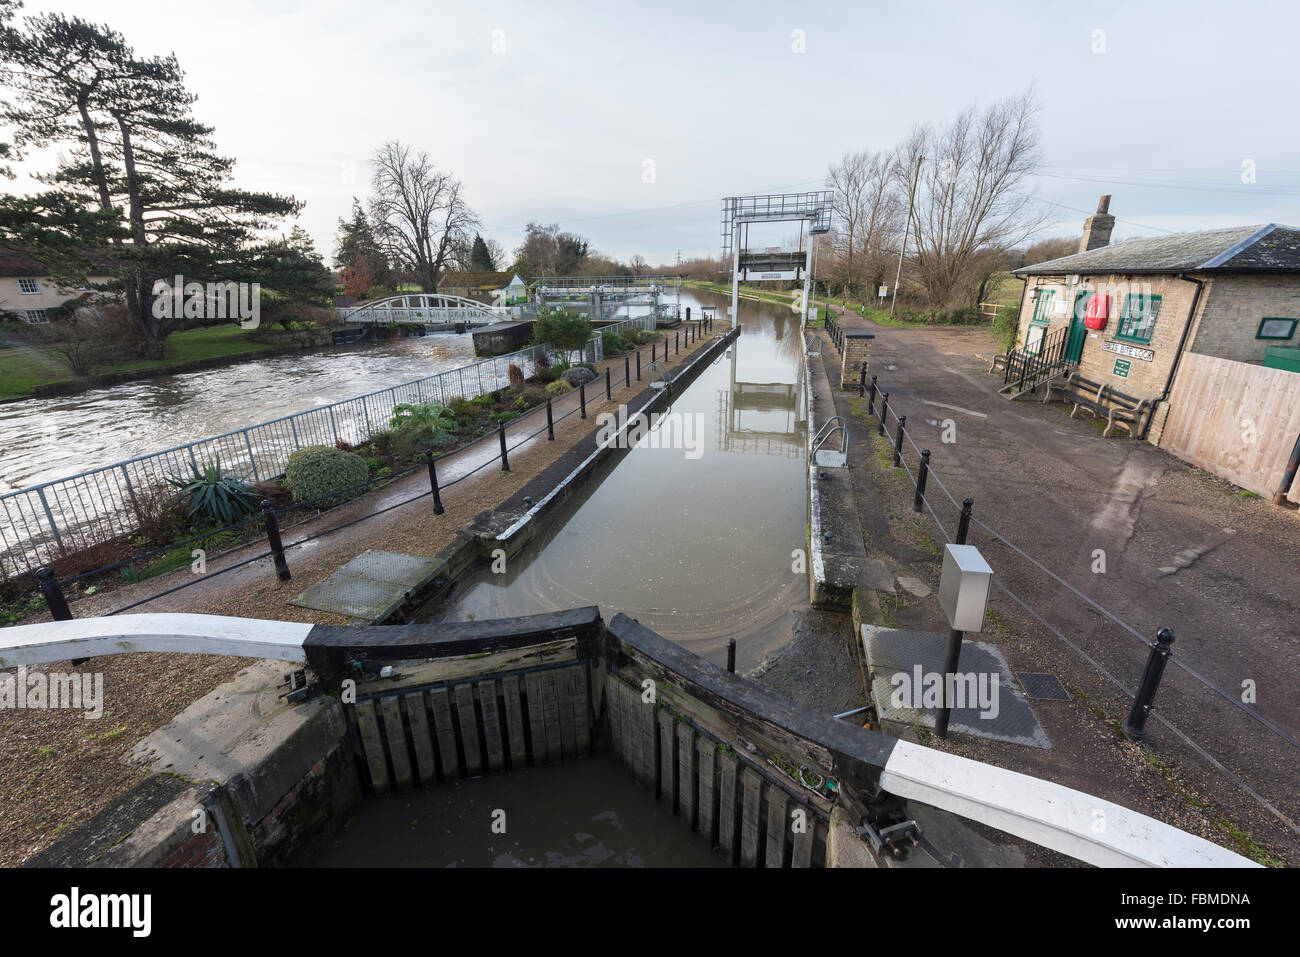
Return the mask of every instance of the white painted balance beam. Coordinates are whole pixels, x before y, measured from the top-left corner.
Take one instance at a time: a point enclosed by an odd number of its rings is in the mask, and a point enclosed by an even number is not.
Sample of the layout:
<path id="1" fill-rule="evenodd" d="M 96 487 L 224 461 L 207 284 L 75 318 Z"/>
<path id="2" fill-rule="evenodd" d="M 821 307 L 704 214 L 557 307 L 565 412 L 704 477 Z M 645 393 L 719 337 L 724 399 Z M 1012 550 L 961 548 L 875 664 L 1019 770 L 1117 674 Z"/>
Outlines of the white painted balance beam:
<path id="1" fill-rule="evenodd" d="M 899 740 L 895 745 L 880 776 L 880 788 L 905 799 L 913 800 L 984 824 L 1099 867 L 1257 867 L 1253 861 L 1193 834 L 1111 802 L 1045 780 Z"/>
<path id="2" fill-rule="evenodd" d="M 0 668 L 135 652 L 159 652 L 226 655 L 255 658 L 268 658 L 299 663 L 305 663 L 304 641 L 314 626 L 310 624 L 198 614 L 162 613 L 78 619 L 14 626 L 0 629 Z"/>

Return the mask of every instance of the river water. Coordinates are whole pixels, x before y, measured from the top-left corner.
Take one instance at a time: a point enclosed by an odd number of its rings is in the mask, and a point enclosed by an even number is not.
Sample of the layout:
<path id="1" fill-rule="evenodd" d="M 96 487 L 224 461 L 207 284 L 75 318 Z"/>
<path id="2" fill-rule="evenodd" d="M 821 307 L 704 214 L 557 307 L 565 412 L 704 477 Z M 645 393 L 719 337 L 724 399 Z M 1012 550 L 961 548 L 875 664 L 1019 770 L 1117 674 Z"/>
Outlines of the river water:
<path id="1" fill-rule="evenodd" d="M 798 316 L 787 307 L 741 301 L 742 336 L 671 403 L 677 448 L 651 435 L 639 446 L 619 455 L 605 475 L 570 500 L 550 530 L 509 561 L 502 574 L 486 567 L 458 586 L 449 599 L 418 612 L 415 620 L 480 620 L 597 604 L 609 615 L 619 610 L 703 657 L 722 664 L 728 639 L 737 639 L 737 669 L 743 674 L 791 637 L 795 612 L 807 602 L 806 574 L 793 553 L 806 547 L 803 383 Z M 696 316 L 700 298 L 718 305 L 722 299 L 682 295 Z"/>
<path id="2" fill-rule="evenodd" d="M 438 334 L 430 336 L 399 339 L 372 346 L 337 347 L 253 360 L 226 367 L 132 382 L 64 397 L 33 399 L 0 405 L 0 493 L 84 471 L 388 387 L 476 361 L 470 335 Z"/>
<path id="3" fill-rule="evenodd" d="M 727 863 L 637 783 L 613 756 L 602 752 L 586 759 L 487 776 L 362 802 L 353 819 L 297 864 L 304 866 L 339 867 L 375 866 L 396 867 L 722 867 Z"/>

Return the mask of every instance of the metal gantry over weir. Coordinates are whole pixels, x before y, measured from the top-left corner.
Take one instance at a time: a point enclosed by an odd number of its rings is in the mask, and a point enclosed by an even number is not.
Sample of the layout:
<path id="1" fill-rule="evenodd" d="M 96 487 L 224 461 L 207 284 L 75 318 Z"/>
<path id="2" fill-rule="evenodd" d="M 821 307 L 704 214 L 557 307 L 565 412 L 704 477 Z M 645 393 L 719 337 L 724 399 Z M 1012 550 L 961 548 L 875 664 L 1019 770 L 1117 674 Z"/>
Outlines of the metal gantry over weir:
<path id="1" fill-rule="evenodd" d="M 740 281 L 802 281 L 801 325 L 806 323 L 815 247 L 813 236 L 829 232 L 831 224 L 832 191 L 822 191 L 725 197 L 722 206 L 720 229 L 722 263 L 731 262 L 732 286 L 731 317 L 736 321 Z M 800 247 L 787 249 L 778 246 L 755 249 L 748 248 L 748 228 L 751 223 L 799 222 L 801 230 Z"/>

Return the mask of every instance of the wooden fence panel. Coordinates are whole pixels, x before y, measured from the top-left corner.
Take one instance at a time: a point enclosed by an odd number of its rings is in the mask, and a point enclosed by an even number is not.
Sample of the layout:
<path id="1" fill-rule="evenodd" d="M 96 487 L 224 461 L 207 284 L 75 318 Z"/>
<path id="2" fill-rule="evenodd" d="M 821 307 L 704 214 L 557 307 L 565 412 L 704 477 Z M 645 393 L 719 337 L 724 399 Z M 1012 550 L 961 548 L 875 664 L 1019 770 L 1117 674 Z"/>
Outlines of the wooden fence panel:
<path id="1" fill-rule="evenodd" d="M 1201 468 L 1266 497 L 1274 495 L 1300 431 L 1300 374 L 1194 353 L 1184 354 L 1170 400 L 1170 411 L 1158 446 Z M 1300 488 L 1290 489 L 1289 500 L 1300 503 Z"/>

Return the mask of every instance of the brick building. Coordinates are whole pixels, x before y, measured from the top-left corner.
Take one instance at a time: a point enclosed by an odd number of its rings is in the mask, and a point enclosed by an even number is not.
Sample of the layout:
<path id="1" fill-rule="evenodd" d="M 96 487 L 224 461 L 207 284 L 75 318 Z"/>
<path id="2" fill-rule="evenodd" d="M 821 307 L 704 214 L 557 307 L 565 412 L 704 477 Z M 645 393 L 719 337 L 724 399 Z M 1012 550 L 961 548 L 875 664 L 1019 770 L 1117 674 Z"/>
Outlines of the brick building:
<path id="1" fill-rule="evenodd" d="M 1108 242 L 1116 219 L 1108 211 L 1110 196 L 1103 196 L 1096 214 L 1086 219 L 1079 253 L 1015 270 L 1013 274 L 1024 281 L 1017 339 L 1020 354 L 1036 355 L 1050 349 L 1081 377 L 1150 402 L 1155 407 L 1136 433 L 1157 442 L 1170 408 L 1168 402 L 1182 355 L 1189 352 L 1253 364 L 1263 363 L 1269 347 L 1297 348 L 1300 313 L 1300 228 L 1270 224 Z"/>

